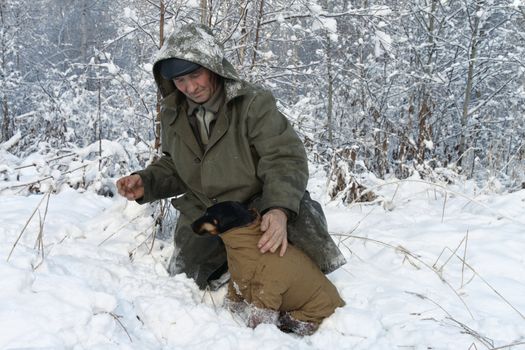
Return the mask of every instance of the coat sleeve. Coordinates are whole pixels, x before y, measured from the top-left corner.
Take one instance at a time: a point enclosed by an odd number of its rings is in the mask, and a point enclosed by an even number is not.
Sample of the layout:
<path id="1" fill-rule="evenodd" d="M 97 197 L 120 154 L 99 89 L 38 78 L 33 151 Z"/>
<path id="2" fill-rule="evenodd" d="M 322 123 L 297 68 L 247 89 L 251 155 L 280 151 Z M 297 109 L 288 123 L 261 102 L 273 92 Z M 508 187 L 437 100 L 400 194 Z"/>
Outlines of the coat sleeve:
<path id="1" fill-rule="evenodd" d="M 161 142 L 163 154 L 161 158 L 147 166 L 144 170 L 134 172 L 141 176 L 144 186 L 144 197 L 136 201 L 140 204 L 151 202 L 156 200 L 176 196 L 185 193 L 187 189 L 184 183 L 179 176 L 172 159 L 167 146 L 169 137 L 167 134 L 168 126 L 178 116 L 178 110 L 175 108 L 169 108 L 165 106 L 172 103 L 176 95 L 171 95 L 163 100 L 160 114 L 161 126 Z"/>
<path id="2" fill-rule="evenodd" d="M 141 176 L 144 186 L 144 197 L 136 201 L 141 204 L 151 202 L 158 199 L 167 198 L 181 194 L 186 191 L 185 187 L 182 181 L 179 177 L 177 173 L 170 155 L 163 155 L 160 159 L 150 165 L 143 170 L 134 173 Z"/>
<path id="3" fill-rule="evenodd" d="M 261 211 L 276 207 L 288 209 L 295 215 L 299 212 L 300 201 L 305 191 L 308 179 L 308 165 L 304 145 L 286 118 L 278 110 L 273 95 L 267 91 L 259 90 L 253 100 L 248 111 L 247 121 L 248 135 L 251 144 L 255 149 L 259 157 L 257 168 L 257 175 L 263 183 L 261 202 Z"/>

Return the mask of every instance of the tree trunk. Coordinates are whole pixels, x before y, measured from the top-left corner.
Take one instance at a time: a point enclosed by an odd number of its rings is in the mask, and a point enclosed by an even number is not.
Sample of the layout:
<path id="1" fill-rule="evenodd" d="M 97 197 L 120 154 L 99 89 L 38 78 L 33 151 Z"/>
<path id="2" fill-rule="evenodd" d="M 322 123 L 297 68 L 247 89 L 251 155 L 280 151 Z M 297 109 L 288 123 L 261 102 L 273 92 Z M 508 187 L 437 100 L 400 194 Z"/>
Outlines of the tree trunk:
<path id="1" fill-rule="evenodd" d="M 247 24 L 248 2 L 244 2 L 239 6 L 240 14 L 239 22 L 241 27 L 240 34 L 241 34 L 238 46 L 240 47 L 237 51 L 239 65 L 243 65 L 245 57 L 246 49 L 247 38 L 248 38 Z"/>
<path id="2" fill-rule="evenodd" d="M 97 83 L 98 87 L 97 116 L 98 130 L 99 154 L 99 171 L 103 170 L 102 169 L 102 112 L 101 93 L 102 85 L 100 77 L 97 77 L 98 82 Z"/>
<path id="3" fill-rule="evenodd" d="M 429 103 L 431 98 L 429 90 L 425 84 L 422 85 L 421 102 L 418 114 L 418 138 L 416 159 L 417 163 L 422 164 L 425 159 L 425 154 L 427 147 L 427 141 L 431 141 L 432 137 L 428 120 L 432 113 Z M 429 51 L 426 64 L 423 68 L 430 77 L 433 73 L 432 66 L 433 55 L 436 49 L 436 45 L 434 40 L 435 20 L 435 16 L 438 0 L 432 0 L 431 9 L 428 18 L 428 25 L 427 29 L 428 35 L 428 43 Z"/>
<path id="4" fill-rule="evenodd" d="M 419 112 L 418 117 L 418 133 L 417 156 L 417 161 L 420 165 L 424 162 L 427 145 L 426 141 L 431 141 L 431 135 L 427 121 L 431 115 L 431 111 L 428 102 L 429 97 L 424 95 L 422 102 Z"/>
<path id="5" fill-rule="evenodd" d="M 333 80 L 332 65 L 331 40 L 327 34 L 326 36 L 327 44 L 326 48 L 327 64 L 328 85 L 327 100 L 327 119 L 328 139 L 330 146 L 333 147 L 333 103 Z"/>
<path id="6" fill-rule="evenodd" d="M 1 31 L 0 43 L 1 57 L 1 62 L 0 62 L 3 74 L 0 76 L 2 87 L 2 121 L 1 128 L 0 141 L 6 142 L 11 137 L 10 124 L 9 107 L 7 94 L 4 87 L 5 83 L 7 66 L 6 61 L 6 52 L 8 49 L 5 37 L 5 31 L 7 30 L 4 17 L 4 2 L 0 3 L 0 22 L 1 26 L 4 30 Z"/>
<path id="7" fill-rule="evenodd" d="M 477 1 L 474 16 L 475 16 L 470 44 L 469 60 L 468 65 L 467 78 L 464 95 L 464 99 L 461 118 L 461 130 L 458 148 L 458 157 L 457 165 L 461 166 L 465 151 L 466 151 L 466 145 L 468 134 L 467 128 L 469 113 L 469 108 L 472 92 L 474 72 L 477 55 L 477 50 L 479 42 L 479 29 L 480 17 L 476 14 L 480 11 L 483 1 Z"/>
<path id="8" fill-rule="evenodd" d="M 257 56 L 257 52 L 259 44 L 260 36 L 260 30 L 262 19 L 264 7 L 264 0 L 260 0 L 257 19 L 257 23 L 255 33 L 255 39 L 254 43 L 252 61 L 251 65 L 251 69 L 253 69 L 254 68 Z"/>
<path id="9" fill-rule="evenodd" d="M 161 107 L 160 102 L 162 97 L 159 90 L 157 92 L 156 116 L 155 121 L 155 140 L 154 147 L 157 154 L 160 154 L 161 141 L 160 137 L 161 133 L 160 120 L 160 113 Z M 159 31 L 159 48 L 161 48 L 164 42 L 164 35 L 165 13 L 165 7 L 164 0 L 160 0 L 160 8 Z"/>
<path id="10" fill-rule="evenodd" d="M 82 1 L 82 7 L 80 15 L 80 31 L 81 35 L 80 52 L 80 56 L 81 62 L 86 63 L 88 60 L 87 55 L 88 57 L 88 30 L 89 30 L 87 22 L 87 18 L 88 6 L 87 1 Z"/>
<path id="11" fill-rule="evenodd" d="M 208 4 L 207 0 L 200 0 L 200 7 L 201 15 L 200 20 L 201 24 L 208 25 Z"/>
<path id="12" fill-rule="evenodd" d="M 10 121 L 8 104 L 8 100 L 6 95 L 4 93 L 2 100 L 2 126 L 0 142 L 4 142 L 8 140 L 9 140 L 12 133 L 10 129 Z"/>

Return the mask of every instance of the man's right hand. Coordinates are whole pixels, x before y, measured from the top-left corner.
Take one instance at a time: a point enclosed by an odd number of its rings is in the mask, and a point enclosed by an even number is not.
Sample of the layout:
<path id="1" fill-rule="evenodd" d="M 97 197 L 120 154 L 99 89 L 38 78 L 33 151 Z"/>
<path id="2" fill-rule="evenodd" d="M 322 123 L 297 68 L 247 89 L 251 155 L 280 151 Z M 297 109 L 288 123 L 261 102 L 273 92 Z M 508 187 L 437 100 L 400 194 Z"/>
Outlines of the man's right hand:
<path id="1" fill-rule="evenodd" d="M 119 179 L 116 184 L 119 194 L 128 199 L 129 200 L 136 200 L 142 198 L 144 195 L 144 187 L 141 176 L 134 174 L 132 175 L 126 176 Z"/>

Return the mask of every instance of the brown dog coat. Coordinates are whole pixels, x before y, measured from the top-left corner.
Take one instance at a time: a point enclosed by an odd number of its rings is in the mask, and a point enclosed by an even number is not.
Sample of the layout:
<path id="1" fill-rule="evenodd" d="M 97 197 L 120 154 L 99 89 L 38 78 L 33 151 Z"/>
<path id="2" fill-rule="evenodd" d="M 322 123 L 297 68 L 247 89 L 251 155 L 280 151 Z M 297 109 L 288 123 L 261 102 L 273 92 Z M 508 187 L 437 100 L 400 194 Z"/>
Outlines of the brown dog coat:
<path id="1" fill-rule="evenodd" d="M 301 321 L 314 323 L 316 329 L 323 319 L 332 314 L 336 308 L 345 305 L 334 285 L 330 282 L 311 259 L 296 247 L 289 245 L 284 256 L 279 256 L 278 252 L 273 253 L 269 252 L 262 254 L 256 246 L 262 233 L 260 229 L 260 222 L 258 218 L 252 225 L 232 229 L 222 234 L 221 237 L 226 247 L 229 270 L 231 274 L 227 298 L 235 302 L 244 300 L 257 308 L 274 310 L 288 313 L 294 319 Z"/>

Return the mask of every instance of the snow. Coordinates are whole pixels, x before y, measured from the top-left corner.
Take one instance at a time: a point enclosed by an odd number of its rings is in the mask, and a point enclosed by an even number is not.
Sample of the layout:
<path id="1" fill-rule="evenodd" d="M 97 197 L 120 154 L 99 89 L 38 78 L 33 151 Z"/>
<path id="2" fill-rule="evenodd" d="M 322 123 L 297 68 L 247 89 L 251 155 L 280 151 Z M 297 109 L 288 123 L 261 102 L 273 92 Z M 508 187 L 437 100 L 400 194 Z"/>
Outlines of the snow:
<path id="1" fill-rule="evenodd" d="M 103 67 L 107 68 L 109 73 L 113 75 L 118 74 L 119 72 L 119 68 L 112 62 L 107 62 L 109 63 L 104 63 L 98 64 L 102 67 Z"/>
<path id="2" fill-rule="evenodd" d="M 1 146 L 3 150 L 8 150 L 19 142 L 21 138 L 22 137 L 20 132 L 18 131 L 8 140 L 0 145 L 0 148 Z"/>
<path id="3" fill-rule="evenodd" d="M 391 52 L 392 46 L 392 40 L 391 36 L 386 33 L 385 32 L 380 30 L 376 30 L 375 33 L 375 57 L 380 57 L 385 51 L 389 53 Z"/>
<path id="4" fill-rule="evenodd" d="M 512 193 L 495 193 L 480 189 L 468 182 L 452 185 L 431 184 L 414 177 L 406 180 L 377 181 L 368 184 L 388 205 L 389 211 L 381 203 L 344 205 L 326 200 L 326 175 L 314 168 L 309 186 L 312 196 L 323 203 L 331 232 L 348 260 L 347 264 L 328 276 L 340 292 L 346 304 L 323 322 L 316 334 L 304 338 L 282 333 L 273 325 L 261 325 L 254 329 L 245 327 L 239 318 L 221 307 L 225 289 L 213 293 L 200 291 L 193 281 L 182 275 L 168 277 L 165 267 L 173 249 L 171 242 L 156 239 L 150 254 L 154 221 L 152 206 L 139 206 L 120 197 L 106 198 L 89 191 L 80 192 L 64 187 L 47 199 L 45 194 L 24 196 L 0 191 L 0 275 L 2 279 L 0 291 L 0 349 L 295 349 L 476 349 L 492 348 L 519 343 L 511 349 L 525 348 L 525 217 L 525 190 Z M 35 247 L 42 226 L 43 254 Z"/>
<path id="5" fill-rule="evenodd" d="M 332 42 L 337 42 L 338 40 L 337 27 L 337 23 L 336 19 L 332 18 L 323 17 L 319 17 L 313 22 L 312 26 L 312 30 L 316 31 L 318 30 L 325 31 Z"/>

